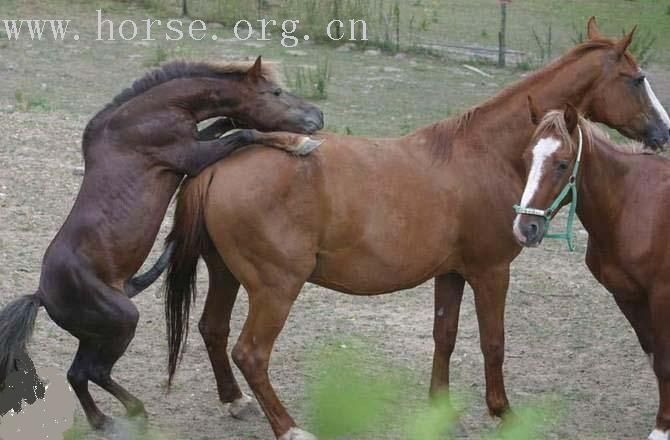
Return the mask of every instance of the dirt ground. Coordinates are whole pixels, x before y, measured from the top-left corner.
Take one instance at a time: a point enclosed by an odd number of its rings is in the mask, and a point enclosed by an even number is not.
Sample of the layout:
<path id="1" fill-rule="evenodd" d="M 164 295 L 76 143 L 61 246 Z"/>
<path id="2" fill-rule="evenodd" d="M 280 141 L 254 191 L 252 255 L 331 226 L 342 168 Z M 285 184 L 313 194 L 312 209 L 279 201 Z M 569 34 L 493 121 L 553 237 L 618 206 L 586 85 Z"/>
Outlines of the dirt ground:
<path id="1" fill-rule="evenodd" d="M 576 253 L 567 252 L 562 243 L 548 242 L 541 249 L 526 251 L 514 262 L 506 316 L 506 382 L 512 405 L 550 400 L 560 402 L 556 424 L 545 432 L 548 439 L 644 439 L 653 428 L 657 399 L 655 379 L 631 329 L 609 295 L 590 275 L 583 262 L 587 234 L 578 226 Z M 65 218 L 75 198 L 81 179 L 74 169 L 82 165 L 79 138 L 88 119 L 132 78 L 140 75 L 153 47 L 138 46 L 130 56 L 117 46 L 85 47 L 72 42 L 47 47 L 24 43 L 0 47 L 0 302 L 1 306 L 20 294 L 33 293 L 38 283 L 41 256 Z M 338 339 L 357 337 L 373 343 L 376 351 L 411 373 L 415 379 L 404 393 L 408 406 L 415 406 L 427 398 L 432 356 L 432 281 L 412 290 L 374 298 L 351 297 L 311 285 L 306 285 L 275 348 L 270 370 L 276 390 L 297 421 L 305 421 L 305 386 L 307 359 L 312 350 L 335 344 Z M 162 303 L 158 284 L 135 300 L 142 317 L 134 341 L 115 369 L 115 378 L 145 401 L 152 425 L 181 439 L 273 439 L 269 425 L 263 417 L 245 422 L 235 420 L 219 411 L 213 375 L 196 324 L 203 302 L 201 297 L 193 317 L 191 338 L 172 393 L 165 394 L 166 348 Z M 396 134 L 402 127 L 446 116 L 445 102 L 455 91 L 444 90 L 446 98 L 436 98 L 432 88 L 441 84 L 445 72 L 456 75 L 457 67 L 419 59 L 420 70 L 408 60 L 352 54 L 333 82 L 332 98 L 322 105 L 332 127 L 354 126 L 373 134 Z M 457 347 L 452 359 L 452 385 L 469 399 L 461 427 L 463 438 L 477 438 L 496 424 L 485 413 L 483 367 L 471 290 L 464 297 Z M 55 325 L 42 310 L 39 316 L 31 350 L 36 365 L 55 367 L 65 374 L 76 348 L 75 339 Z M 307 56 L 272 52 L 276 49 L 232 44 L 216 53 L 233 58 L 268 51 L 273 57 L 294 62 L 297 57 L 307 60 L 321 49 L 306 48 Z M 466 89 L 472 93 L 451 107 L 456 109 L 490 94 L 519 74 L 496 71 L 500 84 L 489 83 Z M 373 120 L 375 99 L 393 89 L 388 111 L 412 120 Z M 19 89 L 41 99 L 47 109 L 17 111 L 14 92 Z M 391 89 L 379 90 L 365 83 L 366 67 L 372 64 L 380 76 L 390 77 Z M 658 95 L 667 105 L 670 99 L 670 83 L 659 68 L 652 70 Z M 246 312 L 246 296 L 241 293 L 233 317 L 232 340 L 238 335 Z M 94 387 L 94 395 L 106 412 L 122 415 L 120 405 Z M 410 93 L 416 105 L 408 112 L 404 93 Z M 189 55 L 201 58 L 210 48 L 199 48 Z M 199 291 L 206 292 L 206 277 L 202 273 Z M 462 73 L 461 85 L 476 81 Z M 361 89 L 367 99 L 350 100 Z M 432 83 L 416 75 L 431 75 Z M 119 56 L 126 65 L 119 69 Z M 156 250 L 148 261 L 155 261 Z"/>

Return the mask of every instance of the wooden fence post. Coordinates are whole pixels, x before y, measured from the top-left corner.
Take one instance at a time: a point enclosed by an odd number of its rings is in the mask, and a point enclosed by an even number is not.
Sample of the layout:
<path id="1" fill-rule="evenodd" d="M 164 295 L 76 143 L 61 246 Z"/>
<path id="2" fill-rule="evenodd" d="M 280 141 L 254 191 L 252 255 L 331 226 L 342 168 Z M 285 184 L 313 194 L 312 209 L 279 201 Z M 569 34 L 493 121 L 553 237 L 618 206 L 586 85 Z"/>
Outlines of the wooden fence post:
<path id="1" fill-rule="evenodd" d="M 501 7 L 501 28 L 499 34 L 499 44 L 498 67 L 506 67 L 506 38 L 507 16 L 507 7 L 508 3 L 511 3 L 511 0 L 499 0 Z"/>

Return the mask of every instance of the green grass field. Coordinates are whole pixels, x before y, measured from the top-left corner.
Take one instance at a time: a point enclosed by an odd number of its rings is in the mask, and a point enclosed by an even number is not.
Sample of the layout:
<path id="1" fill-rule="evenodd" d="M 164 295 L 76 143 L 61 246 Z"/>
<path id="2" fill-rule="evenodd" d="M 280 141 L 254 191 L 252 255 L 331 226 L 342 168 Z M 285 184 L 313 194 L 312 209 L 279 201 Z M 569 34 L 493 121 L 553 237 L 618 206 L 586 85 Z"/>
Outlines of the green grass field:
<path id="1" fill-rule="evenodd" d="M 302 71 L 328 62 L 327 99 L 319 102 L 327 116 L 327 128 L 334 131 L 377 136 L 392 136 L 406 133 L 421 125 L 455 114 L 488 97 L 525 73 L 515 65 L 501 70 L 491 65 L 479 66 L 495 77 L 487 78 L 463 69 L 463 61 L 424 56 L 414 53 L 399 60 L 387 55 L 354 50 L 343 51 L 333 44 L 301 44 L 295 49 L 282 48 L 277 39 L 269 42 L 205 41 L 139 41 L 91 42 L 96 32 L 96 9 L 101 8 L 107 17 L 120 21 L 129 17 L 137 19 L 179 16 L 178 1 L 129 2 L 110 0 L 95 3 L 54 0 L 47 2 L 6 0 L 0 12 L 9 17 L 47 17 L 70 18 L 80 32 L 90 35 L 87 41 L 74 42 L 21 44 L 0 43 L 0 54 L 32 67 L 22 75 L 11 76 L 6 80 L 0 96 L 16 104 L 13 108 L 40 111 L 59 110 L 78 115 L 91 115 L 124 86 L 151 67 L 169 59 L 180 58 L 218 61 L 262 55 L 268 59 L 281 62 L 280 70 L 288 77 L 288 85 Z M 652 67 L 661 72 L 670 62 L 670 42 L 662 37 L 670 25 L 669 4 L 647 0 L 619 1 L 615 7 L 603 0 L 561 1 L 538 0 L 531 2 L 514 2 L 509 9 L 509 48 L 532 52 L 537 49 L 532 29 L 542 36 L 551 22 L 554 38 L 553 53 L 556 57 L 572 44 L 571 39 L 584 30 L 587 17 L 597 14 L 603 31 L 611 35 L 639 23 L 643 31 L 652 30 L 657 39 L 652 51 L 655 62 Z M 495 0 L 472 0 L 436 1 L 416 0 L 400 3 L 401 29 L 405 29 L 410 16 L 430 18 L 426 29 L 417 33 L 416 40 L 495 47 L 500 8 Z M 190 0 L 193 15 L 217 16 L 217 11 L 235 11 L 235 2 Z M 385 12 L 394 2 L 387 0 L 351 0 L 343 3 L 361 3 L 367 5 L 367 14 L 374 15 L 375 8 Z M 279 2 L 273 0 L 266 9 L 268 17 L 293 14 L 278 7 Z M 383 30 L 375 26 L 380 20 L 372 19 L 369 25 L 370 38 L 375 38 Z M 298 1 L 309 3 L 315 0 L 285 0 L 293 8 Z M 232 25 L 224 25 L 221 31 L 232 35 Z M 325 6 L 321 17 L 331 17 Z M 311 17 L 296 16 L 304 22 Z M 20 51 L 11 50 L 23 45 Z"/>

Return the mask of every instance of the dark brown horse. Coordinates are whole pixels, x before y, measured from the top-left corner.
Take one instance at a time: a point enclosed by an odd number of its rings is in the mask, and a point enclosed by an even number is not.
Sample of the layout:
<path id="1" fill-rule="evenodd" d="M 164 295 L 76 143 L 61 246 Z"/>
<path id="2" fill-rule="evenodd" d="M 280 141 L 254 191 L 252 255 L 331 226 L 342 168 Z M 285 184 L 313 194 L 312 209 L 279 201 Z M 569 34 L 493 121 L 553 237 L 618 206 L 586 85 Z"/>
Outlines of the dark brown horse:
<path id="1" fill-rule="evenodd" d="M 130 281 L 131 276 L 140 268 L 152 246 L 169 203 L 184 175 L 195 176 L 204 168 L 243 146 L 256 141 L 299 154 L 305 153 L 317 145 L 307 137 L 288 133 L 263 134 L 254 130 L 243 130 L 221 138 L 202 140 L 196 129 L 197 122 L 216 116 L 227 116 L 245 125 L 263 130 L 286 130 L 310 133 L 323 127 L 323 117 L 318 108 L 282 90 L 273 78 L 271 69 L 262 67 L 260 57 L 253 66 L 236 64 L 222 65 L 176 62 L 148 74 L 119 95 L 89 122 L 82 139 L 86 170 L 81 188 L 71 212 L 45 254 L 39 287 L 35 294 L 22 297 L 7 306 L 0 314 L 0 385 L 17 366 L 15 360 L 27 358 L 26 345 L 39 307 L 44 306 L 53 321 L 79 339 L 80 345 L 67 376 L 92 426 L 101 429 L 109 419 L 97 407 L 88 390 L 88 382 L 92 381 L 119 399 L 131 415 L 144 415 L 144 405 L 110 377 L 112 367 L 122 355 L 133 337 L 138 319 L 138 311 L 129 298 L 155 279 L 160 269 Z M 212 136 L 222 125 L 218 124 L 206 134 Z"/>
<path id="2" fill-rule="evenodd" d="M 629 146 L 616 145 L 591 124 L 578 116 L 574 107 L 564 111 L 551 111 L 543 118 L 526 154 L 526 169 L 531 173 L 523 198 L 523 206 L 545 210 L 568 180 L 578 155 L 579 131 L 583 134 L 581 165 L 577 174 L 577 214 L 589 234 L 586 263 L 596 279 L 612 293 L 619 307 L 634 328 L 643 350 L 649 357 L 658 381 L 660 400 L 655 429 L 650 436 L 649 440 L 668 440 L 670 432 L 670 292 L 670 252 L 668 245 L 670 230 L 670 219 L 667 212 L 670 205 L 670 161 L 664 157 L 642 154 Z M 542 216 L 522 214 L 515 220 L 514 231 L 520 242 L 526 246 L 535 246 L 540 242 L 546 230 L 546 219 Z M 543 117 L 534 109 L 536 121 Z"/>
<path id="3" fill-rule="evenodd" d="M 324 134 L 322 146 L 308 157 L 296 159 L 269 149 L 251 148 L 211 167 L 182 187 L 171 237 L 176 244 L 167 280 L 167 315 L 170 350 L 170 373 L 174 372 L 187 325 L 198 257 L 203 256 L 210 272 L 210 287 L 200 327 L 214 368 L 221 402 L 246 403 L 234 378 L 227 353 L 230 315 L 241 283 L 249 295 L 249 314 L 232 355 L 258 400 L 278 438 L 288 440 L 313 438 L 298 428 L 274 392 L 267 373 L 272 348 L 305 281 L 354 295 L 375 295 L 411 288 L 435 276 L 435 352 L 430 393 L 434 394 L 448 389 L 450 356 L 455 343 L 461 299 L 466 281 L 473 287 L 485 366 L 486 398 L 490 413 L 499 416 L 510 408 L 503 384 L 504 332 L 503 320 L 510 265 L 521 249 L 510 229 L 514 214 L 510 206 L 520 198 L 525 177 L 522 154 L 535 129 L 528 117 L 527 97 L 530 93 L 545 108 L 560 107 L 570 102 L 595 119 L 657 147 L 669 140 L 669 128 L 644 88 L 632 86 L 640 68 L 627 49 L 633 37 L 632 33 L 617 42 L 600 36 L 592 19 L 589 24 L 590 41 L 578 46 L 557 61 L 458 118 L 440 121 L 399 139 L 372 139 Z"/>

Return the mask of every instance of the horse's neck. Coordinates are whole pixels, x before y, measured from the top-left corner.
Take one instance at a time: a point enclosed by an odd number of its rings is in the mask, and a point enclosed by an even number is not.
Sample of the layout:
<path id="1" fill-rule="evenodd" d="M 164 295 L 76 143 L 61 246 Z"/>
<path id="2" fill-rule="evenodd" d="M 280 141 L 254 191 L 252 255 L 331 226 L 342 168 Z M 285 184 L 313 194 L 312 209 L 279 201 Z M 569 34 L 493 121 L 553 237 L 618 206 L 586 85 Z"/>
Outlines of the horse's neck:
<path id="1" fill-rule="evenodd" d="M 538 107 L 544 109 L 554 109 L 563 108 L 568 102 L 580 108 L 587 90 L 596 82 L 601 72 L 595 72 L 590 63 L 586 62 L 580 64 L 576 61 L 566 61 L 551 66 L 529 78 L 508 88 L 480 106 L 468 112 L 468 116 L 456 124 L 452 118 L 423 129 L 434 131 L 432 138 L 441 140 L 446 139 L 465 148 L 476 148 L 490 154 L 499 154 L 507 161 L 514 162 L 520 159 L 536 128 L 531 122 L 528 105 L 528 97 L 531 96 Z M 461 137 L 463 142 L 454 142 L 455 137 Z"/>
<path id="2" fill-rule="evenodd" d="M 172 111 L 175 115 L 187 115 L 187 119 L 194 118 L 198 122 L 214 117 L 230 113 L 240 102 L 239 85 L 234 79 L 197 77 L 191 78 L 180 78 L 169 81 L 152 88 L 123 104 L 110 115 L 120 125 L 127 120 L 137 120 L 157 112 L 165 116 L 165 110 Z M 179 116 L 175 122 L 184 120 L 183 116 Z"/>
<path id="3" fill-rule="evenodd" d="M 615 151 L 607 145 L 608 141 L 595 136 L 592 144 L 588 143 L 584 147 L 581 172 L 579 176 L 577 213 L 582 223 L 591 236 L 597 239 L 602 233 L 606 237 L 611 237 L 613 233 L 610 229 L 614 226 L 614 220 L 618 217 L 618 213 L 622 207 L 621 201 L 625 198 L 625 183 L 624 178 L 630 167 L 623 154 Z"/>
<path id="4" fill-rule="evenodd" d="M 180 86 L 168 100 L 171 105 L 185 110 L 194 116 L 196 123 L 216 116 L 228 115 L 240 102 L 239 84 L 235 80 L 219 78 L 215 79 L 209 78 L 191 78 L 180 80 Z M 169 84 L 166 83 L 167 87 L 169 91 Z"/>

